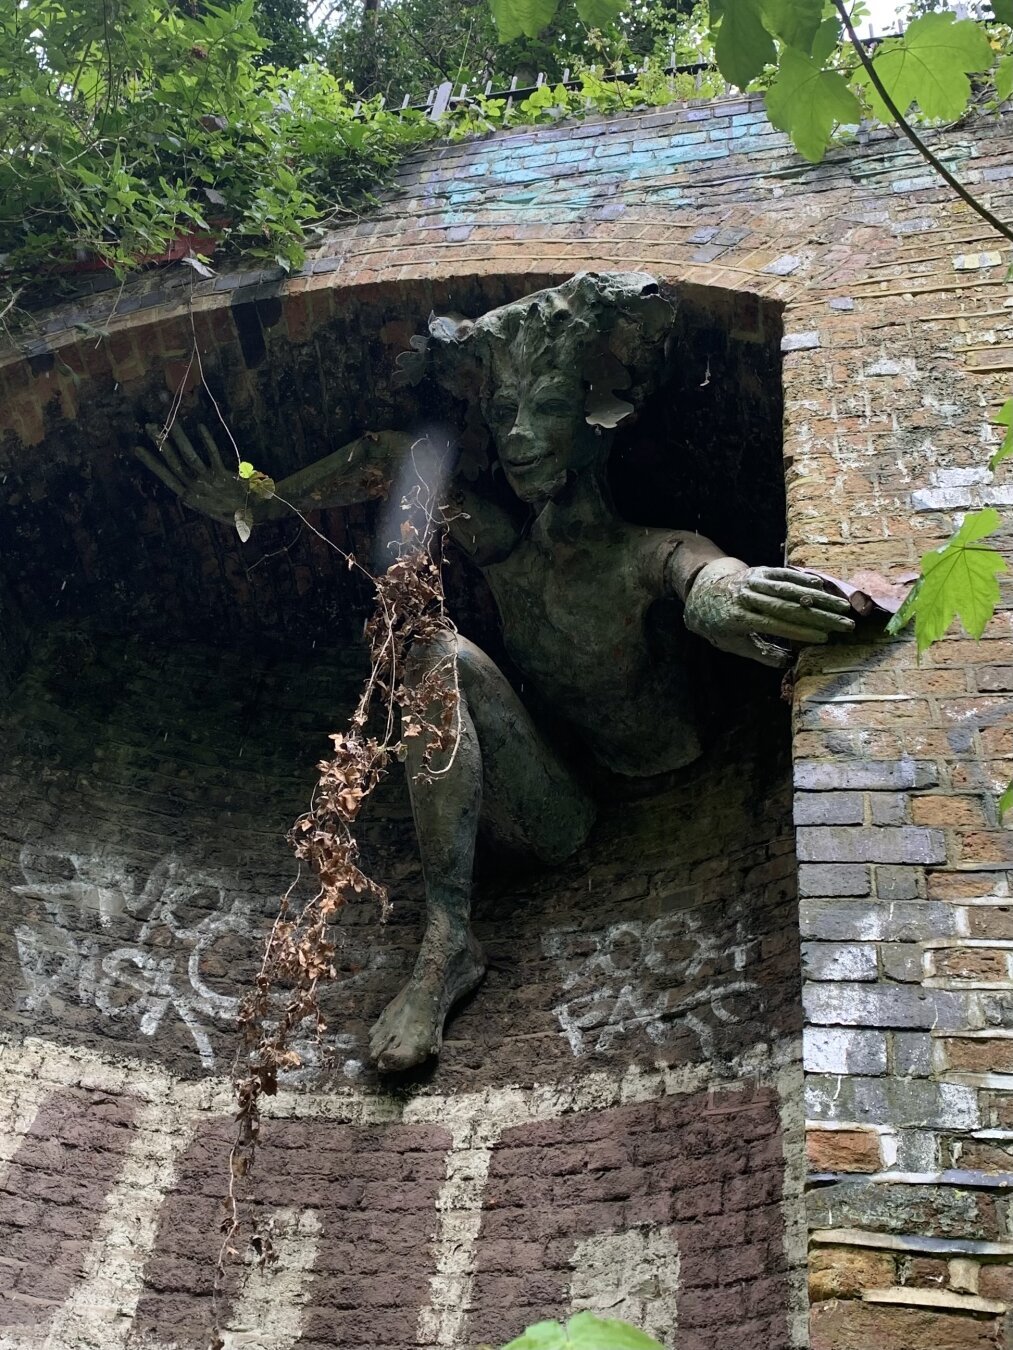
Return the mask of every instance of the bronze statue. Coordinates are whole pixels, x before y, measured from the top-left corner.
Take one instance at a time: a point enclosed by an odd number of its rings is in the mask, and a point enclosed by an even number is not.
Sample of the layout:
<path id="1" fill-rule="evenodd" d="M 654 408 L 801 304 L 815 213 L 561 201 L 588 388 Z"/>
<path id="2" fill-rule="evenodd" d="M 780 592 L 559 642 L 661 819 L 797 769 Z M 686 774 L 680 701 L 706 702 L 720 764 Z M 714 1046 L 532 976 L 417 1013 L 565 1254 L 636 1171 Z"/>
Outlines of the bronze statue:
<path id="1" fill-rule="evenodd" d="M 451 529 L 485 574 L 499 607 L 506 647 L 540 707 L 563 721 L 613 773 L 642 778 L 685 766 L 701 753 L 686 662 L 656 659 L 646 639 L 645 620 L 653 602 L 672 595 L 682 601 L 685 629 L 724 650 L 767 664 L 783 664 L 791 655 L 783 640 L 810 645 L 854 628 L 847 600 L 827 593 L 817 577 L 787 567 L 751 567 L 696 533 L 632 526 L 615 515 L 604 481 L 614 427 L 634 413 L 662 369 L 675 311 L 646 274 L 584 274 L 472 320 L 432 318 L 425 360 L 443 386 L 480 406 L 507 482 L 524 510 L 516 514 L 476 497 L 462 480 Z M 480 824 L 495 839 L 545 862 L 561 862 L 581 846 L 595 817 L 591 799 L 495 663 L 470 641 L 451 636 L 413 651 L 408 679 L 418 681 L 435 662 L 456 651 L 461 691 L 460 740 L 451 764 L 435 759 L 436 778 L 416 778 L 421 751 L 409 740 L 409 786 L 425 878 L 428 923 L 413 973 L 371 1029 L 370 1054 L 381 1070 L 405 1071 L 440 1051 L 444 1023 L 454 1003 L 477 986 L 486 966 L 470 925 L 473 858 Z M 383 431 L 363 437 L 277 485 L 278 496 L 303 511 L 382 496 L 416 437 Z M 230 523 L 248 498 L 247 487 L 226 469 L 206 432 L 207 464 L 177 431 L 174 448 L 139 452 L 151 469 L 189 505 Z M 289 508 L 272 499 L 256 505 L 258 516 L 281 516 Z"/>

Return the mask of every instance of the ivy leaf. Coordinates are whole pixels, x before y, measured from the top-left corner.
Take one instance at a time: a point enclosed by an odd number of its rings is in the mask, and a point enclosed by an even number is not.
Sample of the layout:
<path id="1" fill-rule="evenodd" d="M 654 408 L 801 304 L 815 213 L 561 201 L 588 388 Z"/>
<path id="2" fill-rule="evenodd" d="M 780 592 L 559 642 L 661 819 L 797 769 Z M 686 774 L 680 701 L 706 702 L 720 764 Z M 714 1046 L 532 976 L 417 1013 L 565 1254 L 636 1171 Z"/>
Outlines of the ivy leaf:
<path id="1" fill-rule="evenodd" d="M 246 461 L 240 461 L 238 468 L 238 477 L 243 480 L 248 480 L 252 478 L 256 472 L 254 465 L 250 462 Z"/>
<path id="2" fill-rule="evenodd" d="M 248 541 L 251 536 L 253 522 L 251 514 L 245 508 L 238 508 L 234 514 L 234 520 L 237 532 L 241 542 L 244 543 Z"/>
<path id="3" fill-rule="evenodd" d="M 998 61 L 995 73 L 994 80 L 997 96 L 1001 102 L 1005 102 L 1013 93 L 1013 55 L 1003 55 Z M 1010 1 L 1013 6 L 1013 0 Z"/>
<path id="4" fill-rule="evenodd" d="M 766 95 L 767 114 L 772 124 L 788 134 L 800 153 L 811 162 L 818 162 L 823 158 L 836 123 L 859 123 L 861 110 L 858 100 L 837 72 L 822 70 L 808 57 L 787 46 L 782 51 L 778 72 Z"/>
<path id="5" fill-rule="evenodd" d="M 1000 821 L 1005 813 L 1013 806 L 1013 780 L 1007 786 L 1001 795 L 998 801 L 998 810 Z"/>
<path id="6" fill-rule="evenodd" d="M 887 625 L 887 631 L 896 635 L 914 618 L 918 654 L 944 635 L 955 618 L 959 617 L 967 633 L 976 639 L 981 637 L 999 602 L 998 575 L 1008 570 L 1006 562 L 996 550 L 979 545 L 981 540 L 999 528 L 1000 518 L 994 507 L 967 514 L 958 532 L 942 547 L 925 555 L 921 561 L 922 575 L 900 609 Z"/>
<path id="7" fill-rule="evenodd" d="M 874 67 L 889 95 L 903 115 L 914 102 L 927 118 L 952 120 L 964 113 L 970 100 L 971 88 L 968 74 L 988 70 L 993 64 L 993 52 L 986 36 L 973 20 L 957 20 L 951 11 L 929 12 L 912 23 L 901 39 L 883 46 L 874 59 Z M 893 119 L 876 90 L 867 84 L 866 93 L 874 115 L 884 123 Z"/>
<path id="8" fill-rule="evenodd" d="M 602 29 L 608 26 L 625 7 L 625 0 L 576 0 L 576 10 L 581 20 L 590 27 Z"/>
<path id="9" fill-rule="evenodd" d="M 769 64 L 775 62 L 777 53 L 773 39 L 762 23 L 758 0 L 723 0 L 720 23 L 715 41 L 715 59 L 721 75 L 733 85 L 743 89 Z M 718 8 L 712 2 L 712 14 Z"/>
<path id="10" fill-rule="evenodd" d="M 1013 399 L 1008 399 L 992 420 L 994 424 L 1004 426 L 1006 430 L 1004 437 L 999 447 L 991 457 L 989 463 L 989 468 L 993 471 L 1003 462 L 1013 454 Z"/>
<path id="11" fill-rule="evenodd" d="M 558 0 L 490 0 L 490 6 L 500 42 L 505 43 L 522 36 L 534 38 L 551 22 L 558 6 Z"/>
<path id="12" fill-rule="evenodd" d="M 656 1340 L 626 1323 L 601 1318 L 590 1312 L 582 1312 L 571 1318 L 565 1327 L 557 1322 L 542 1322 L 529 1327 L 522 1336 L 509 1343 L 503 1350 L 663 1350 Z"/>

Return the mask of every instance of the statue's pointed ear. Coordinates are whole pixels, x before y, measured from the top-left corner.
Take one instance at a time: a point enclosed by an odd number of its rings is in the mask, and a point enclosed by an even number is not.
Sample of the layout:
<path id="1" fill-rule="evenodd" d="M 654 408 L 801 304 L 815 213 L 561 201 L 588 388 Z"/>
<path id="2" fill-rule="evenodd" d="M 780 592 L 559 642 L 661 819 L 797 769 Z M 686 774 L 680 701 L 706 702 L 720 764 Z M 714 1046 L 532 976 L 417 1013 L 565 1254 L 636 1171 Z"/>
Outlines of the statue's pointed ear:
<path id="1" fill-rule="evenodd" d="M 469 401 L 479 396 L 485 377 L 482 355 L 482 330 L 472 321 L 458 314 L 431 314 L 428 323 L 429 334 L 427 356 L 436 381 L 455 397 Z"/>

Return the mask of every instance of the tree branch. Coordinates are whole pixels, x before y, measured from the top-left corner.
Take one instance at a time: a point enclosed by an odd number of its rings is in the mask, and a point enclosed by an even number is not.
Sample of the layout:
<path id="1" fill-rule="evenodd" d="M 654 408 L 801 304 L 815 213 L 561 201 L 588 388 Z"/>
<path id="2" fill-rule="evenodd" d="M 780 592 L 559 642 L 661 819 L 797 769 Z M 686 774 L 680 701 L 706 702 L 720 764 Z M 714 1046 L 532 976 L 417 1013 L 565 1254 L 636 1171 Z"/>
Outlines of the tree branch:
<path id="1" fill-rule="evenodd" d="M 969 192 L 929 148 L 902 114 L 887 91 L 864 45 L 856 33 L 843 0 L 833 0 L 850 42 L 876 91 L 902 131 L 918 152 L 968 206 L 1008 241 L 1013 242 L 1013 228 L 1005 224 Z"/>

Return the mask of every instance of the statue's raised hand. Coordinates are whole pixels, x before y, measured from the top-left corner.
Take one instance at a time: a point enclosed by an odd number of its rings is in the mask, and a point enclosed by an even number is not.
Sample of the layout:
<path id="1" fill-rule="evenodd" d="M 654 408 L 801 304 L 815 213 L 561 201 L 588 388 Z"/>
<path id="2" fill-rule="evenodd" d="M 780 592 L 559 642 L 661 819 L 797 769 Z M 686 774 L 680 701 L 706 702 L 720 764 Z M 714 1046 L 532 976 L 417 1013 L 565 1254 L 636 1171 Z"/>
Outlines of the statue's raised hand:
<path id="1" fill-rule="evenodd" d="M 848 600 L 828 592 L 818 577 L 795 568 L 762 566 L 750 568 L 729 557 L 705 566 L 692 585 L 686 604 L 686 625 L 720 648 L 770 664 L 783 664 L 791 654 L 777 639 L 808 645 L 824 643 L 832 636 L 850 633 L 854 628 L 853 612 Z"/>
<path id="2" fill-rule="evenodd" d="M 251 505 L 249 484 L 239 478 L 237 472 L 227 467 L 211 434 L 204 425 L 199 425 L 198 430 L 207 458 L 202 458 L 178 422 L 174 422 L 167 436 L 152 424 L 145 427 L 153 443 L 153 450 L 141 445 L 134 448 L 137 458 L 187 505 L 198 511 L 230 524 L 235 520 L 237 511 L 247 512 Z"/>

